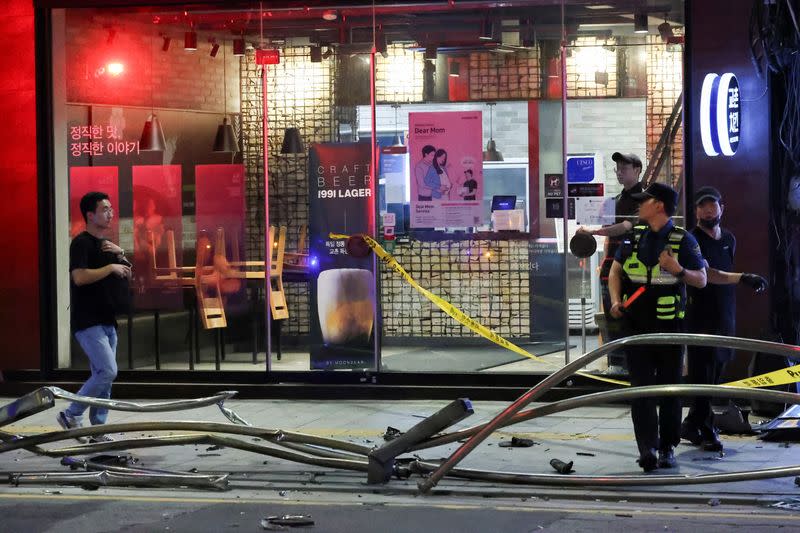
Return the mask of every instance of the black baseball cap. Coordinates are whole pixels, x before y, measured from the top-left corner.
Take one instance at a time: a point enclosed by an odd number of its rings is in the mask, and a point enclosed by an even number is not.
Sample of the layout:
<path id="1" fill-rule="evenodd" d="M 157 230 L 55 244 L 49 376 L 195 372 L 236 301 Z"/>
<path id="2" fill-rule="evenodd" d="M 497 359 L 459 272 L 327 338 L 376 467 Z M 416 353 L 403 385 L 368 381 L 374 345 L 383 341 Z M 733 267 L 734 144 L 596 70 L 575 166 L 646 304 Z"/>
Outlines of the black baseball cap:
<path id="1" fill-rule="evenodd" d="M 667 185 L 655 182 L 650 185 L 640 193 L 631 194 L 631 197 L 636 200 L 643 201 L 649 198 L 653 198 L 664 203 L 665 211 L 671 216 L 675 211 L 678 201 L 678 193 L 673 189 Z"/>
<path id="2" fill-rule="evenodd" d="M 699 188 L 696 192 L 694 196 L 694 201 L 695 205 L 698 205 L 704 201 L 708 199 L 712 199 L 719 203 L 720 203 L 722 199 L 721 194 L 717 189 L 711 186 L 704 186 Z"/>
<path id="3" fill-rule="evenodd" d="M 632 164 L 636 168 L 641 168 L 643 167 L 641 159 L 635 154 L 631 153 L 624 153 L 616 152 L 612 154 L 612 160 L 615 162 L 620 162 L 628 164 Z"/>

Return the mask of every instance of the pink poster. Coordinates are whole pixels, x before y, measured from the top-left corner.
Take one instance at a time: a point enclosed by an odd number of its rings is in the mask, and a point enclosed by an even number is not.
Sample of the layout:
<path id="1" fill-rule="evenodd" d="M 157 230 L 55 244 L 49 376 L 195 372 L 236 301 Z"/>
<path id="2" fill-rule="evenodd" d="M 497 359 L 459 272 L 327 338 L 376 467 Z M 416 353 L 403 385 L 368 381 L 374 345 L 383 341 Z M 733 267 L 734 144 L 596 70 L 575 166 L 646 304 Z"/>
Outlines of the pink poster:
<path id="1" fill-rule="evenodd" d="M 411 228 L 458 227 L 473 227 L 483 224 L 482 198 L 483 194 L 482 150 L 482 113 L 478 111 L 409 113 L 409 140 L 411 197 L 410 214 L 410 224 Z"/>
<path id="2" fill-rule="evenodd" d="M 132 167 L 133 201 L 133 231 L 134 253 L 133 285 L 137 308 L 153 308 L 179 307 L 182 302 L 177 283 L 168 283 L 158 279 L 170 275 L 166 270 L 157 271 L 156 267 L 164 269 L 171 266 L 174 257 L 175 266 L 182 266 L 182 226 L 181 165 L 149 165 Z"/>
<path id="3" fill-rule="evenodd" d="M 196 165 L 195 172 L 196 243 L 204 243 L 208 250 L 207 257 L 222 273 L 220 284 L 225 301 L 225 307 L 229 310 L 244 305 L 244 284 L 241 278 L 223 275 L 230 265 L 234 269 L 241 267 L 235 263 L 245 260 L 245 173 L 243 164 L 219 164 L 217 165 Z M 218 235 L 221 228 L 224 238 L 224 250 L 218 247 Z"/>
<path id="4" fill-rule="evenodd" d="M 106 193 L 115 211 L 115 216 L 113 220 L 110 233 L 106 238 L 119 245 L 119 206 L 118 167 L 114 166 L 94 167 L 75 166 L 70 168 L 69 198 L 70 238 L 74 237 L 85 230 L 85 221 L 80 210 L 80 200 L 86 193 L 95 191 Z"/>

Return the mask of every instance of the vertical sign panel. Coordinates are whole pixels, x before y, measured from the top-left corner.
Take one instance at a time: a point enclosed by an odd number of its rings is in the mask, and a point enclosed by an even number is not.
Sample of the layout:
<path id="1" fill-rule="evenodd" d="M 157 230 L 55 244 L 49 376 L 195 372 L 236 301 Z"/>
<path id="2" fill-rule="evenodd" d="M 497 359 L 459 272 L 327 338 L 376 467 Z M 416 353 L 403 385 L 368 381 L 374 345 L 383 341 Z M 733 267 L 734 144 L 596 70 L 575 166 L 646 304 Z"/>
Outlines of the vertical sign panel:
<path id="1" fill-rule="evenodd" d="M 313 259 L 318 259 L 319 271 L 311 274 L 311 369 L 336 369 L 373 368 L 375 357 L 373 338 L 375 325 L 375 277 L 372 257 L 364 247 L 355 245 L 356 241 L 335 240 L 329 237 L 330 233 L 353 235 L 364 233 L 374 236 L 375 186 L 370 177 L 371 152 L 369 143 L 350 143 L 346 144 L 314 144 L 310 151 L 309 173 L 310 209 L 310 252 Z"/>
<path id="2" fill-rule="evenodd" d="M 115 214 L 119 213 L 119 199 L 118 166 L 104 166 L 102 167 L 70 167 L 70 182 L 69 186 L 70 208 L 70 238 L 74 237 L 86 229 L 85 221 L 80 210 L 80 200 L 86 193 L 94 191 L 106 193 L 115 211 Z M 119 245 L 119 219 L 116 215 L 112 222 L 111 232 L 107 237 L 113 242 Z"/>

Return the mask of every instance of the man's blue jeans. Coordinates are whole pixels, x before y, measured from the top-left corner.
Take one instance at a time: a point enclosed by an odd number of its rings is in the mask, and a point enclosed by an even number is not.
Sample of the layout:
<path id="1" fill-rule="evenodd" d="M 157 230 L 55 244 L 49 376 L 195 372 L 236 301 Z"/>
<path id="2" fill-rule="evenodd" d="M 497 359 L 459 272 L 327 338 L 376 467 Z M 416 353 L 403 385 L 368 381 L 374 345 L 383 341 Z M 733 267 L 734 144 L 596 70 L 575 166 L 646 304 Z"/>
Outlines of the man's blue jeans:
<path id="1" fill-rule="evenodd" d="M 117 374 L 116 351 L 118 338 L 115 327 L 108 325 L 98 325 L 78 331 L 74 333 L 76 339 L 86 354 L 90 362 L 91 376 L 77 393 L 80 395 L 97 398 L 110 399 L 112 384 Z M 89 415 L 92 425 L 103 424 L 107 421 L 108 408 L 91 407 Z M 80 420 L 87 407 L 86 405 L 73 402 L 66 410 L 67 414 Z"/>

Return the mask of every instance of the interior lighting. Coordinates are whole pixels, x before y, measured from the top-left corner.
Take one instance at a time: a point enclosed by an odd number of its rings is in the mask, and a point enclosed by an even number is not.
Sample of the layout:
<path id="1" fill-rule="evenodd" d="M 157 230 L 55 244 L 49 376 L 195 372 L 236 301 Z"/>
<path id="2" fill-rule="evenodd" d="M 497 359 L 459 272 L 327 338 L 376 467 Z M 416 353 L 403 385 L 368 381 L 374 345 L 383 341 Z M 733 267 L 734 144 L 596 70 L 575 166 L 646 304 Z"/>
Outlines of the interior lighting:
<path id="1" fill-rule="evenodd" d="M 197 51 L 197 33 L 193 31 L 189 31 L 185 32 L 184 41 L 184 50 L 189 51 Z"/>
<path id="2" fill-rule="evenodd" d="M 124 64 L 117 62 L 112 62 L 107 65 L 107 71 L 109 75 L 113 76 L 117 76 L 121 75 L 124 71 Z"/>
<path id="3" fill-rule="evenodd" d="M 483 153 L 483 161 L 503 161 L 504 159 L 501 153 L 497 150 L 495 142 L 493 138 L 493 107 L 497 104 L 494 102 L 490 102 L 485 105 L 489 106 L 490 116 L 490 138 L 487 144 L 486 149 Z"/>
<path id="4" fill-rule="evenodd" d="M 648 17 L 646 12 L 642 10 L 637 10 L 634 14 L 634 33 L 640 34 L 644 34 L 648 33 Z"/>

